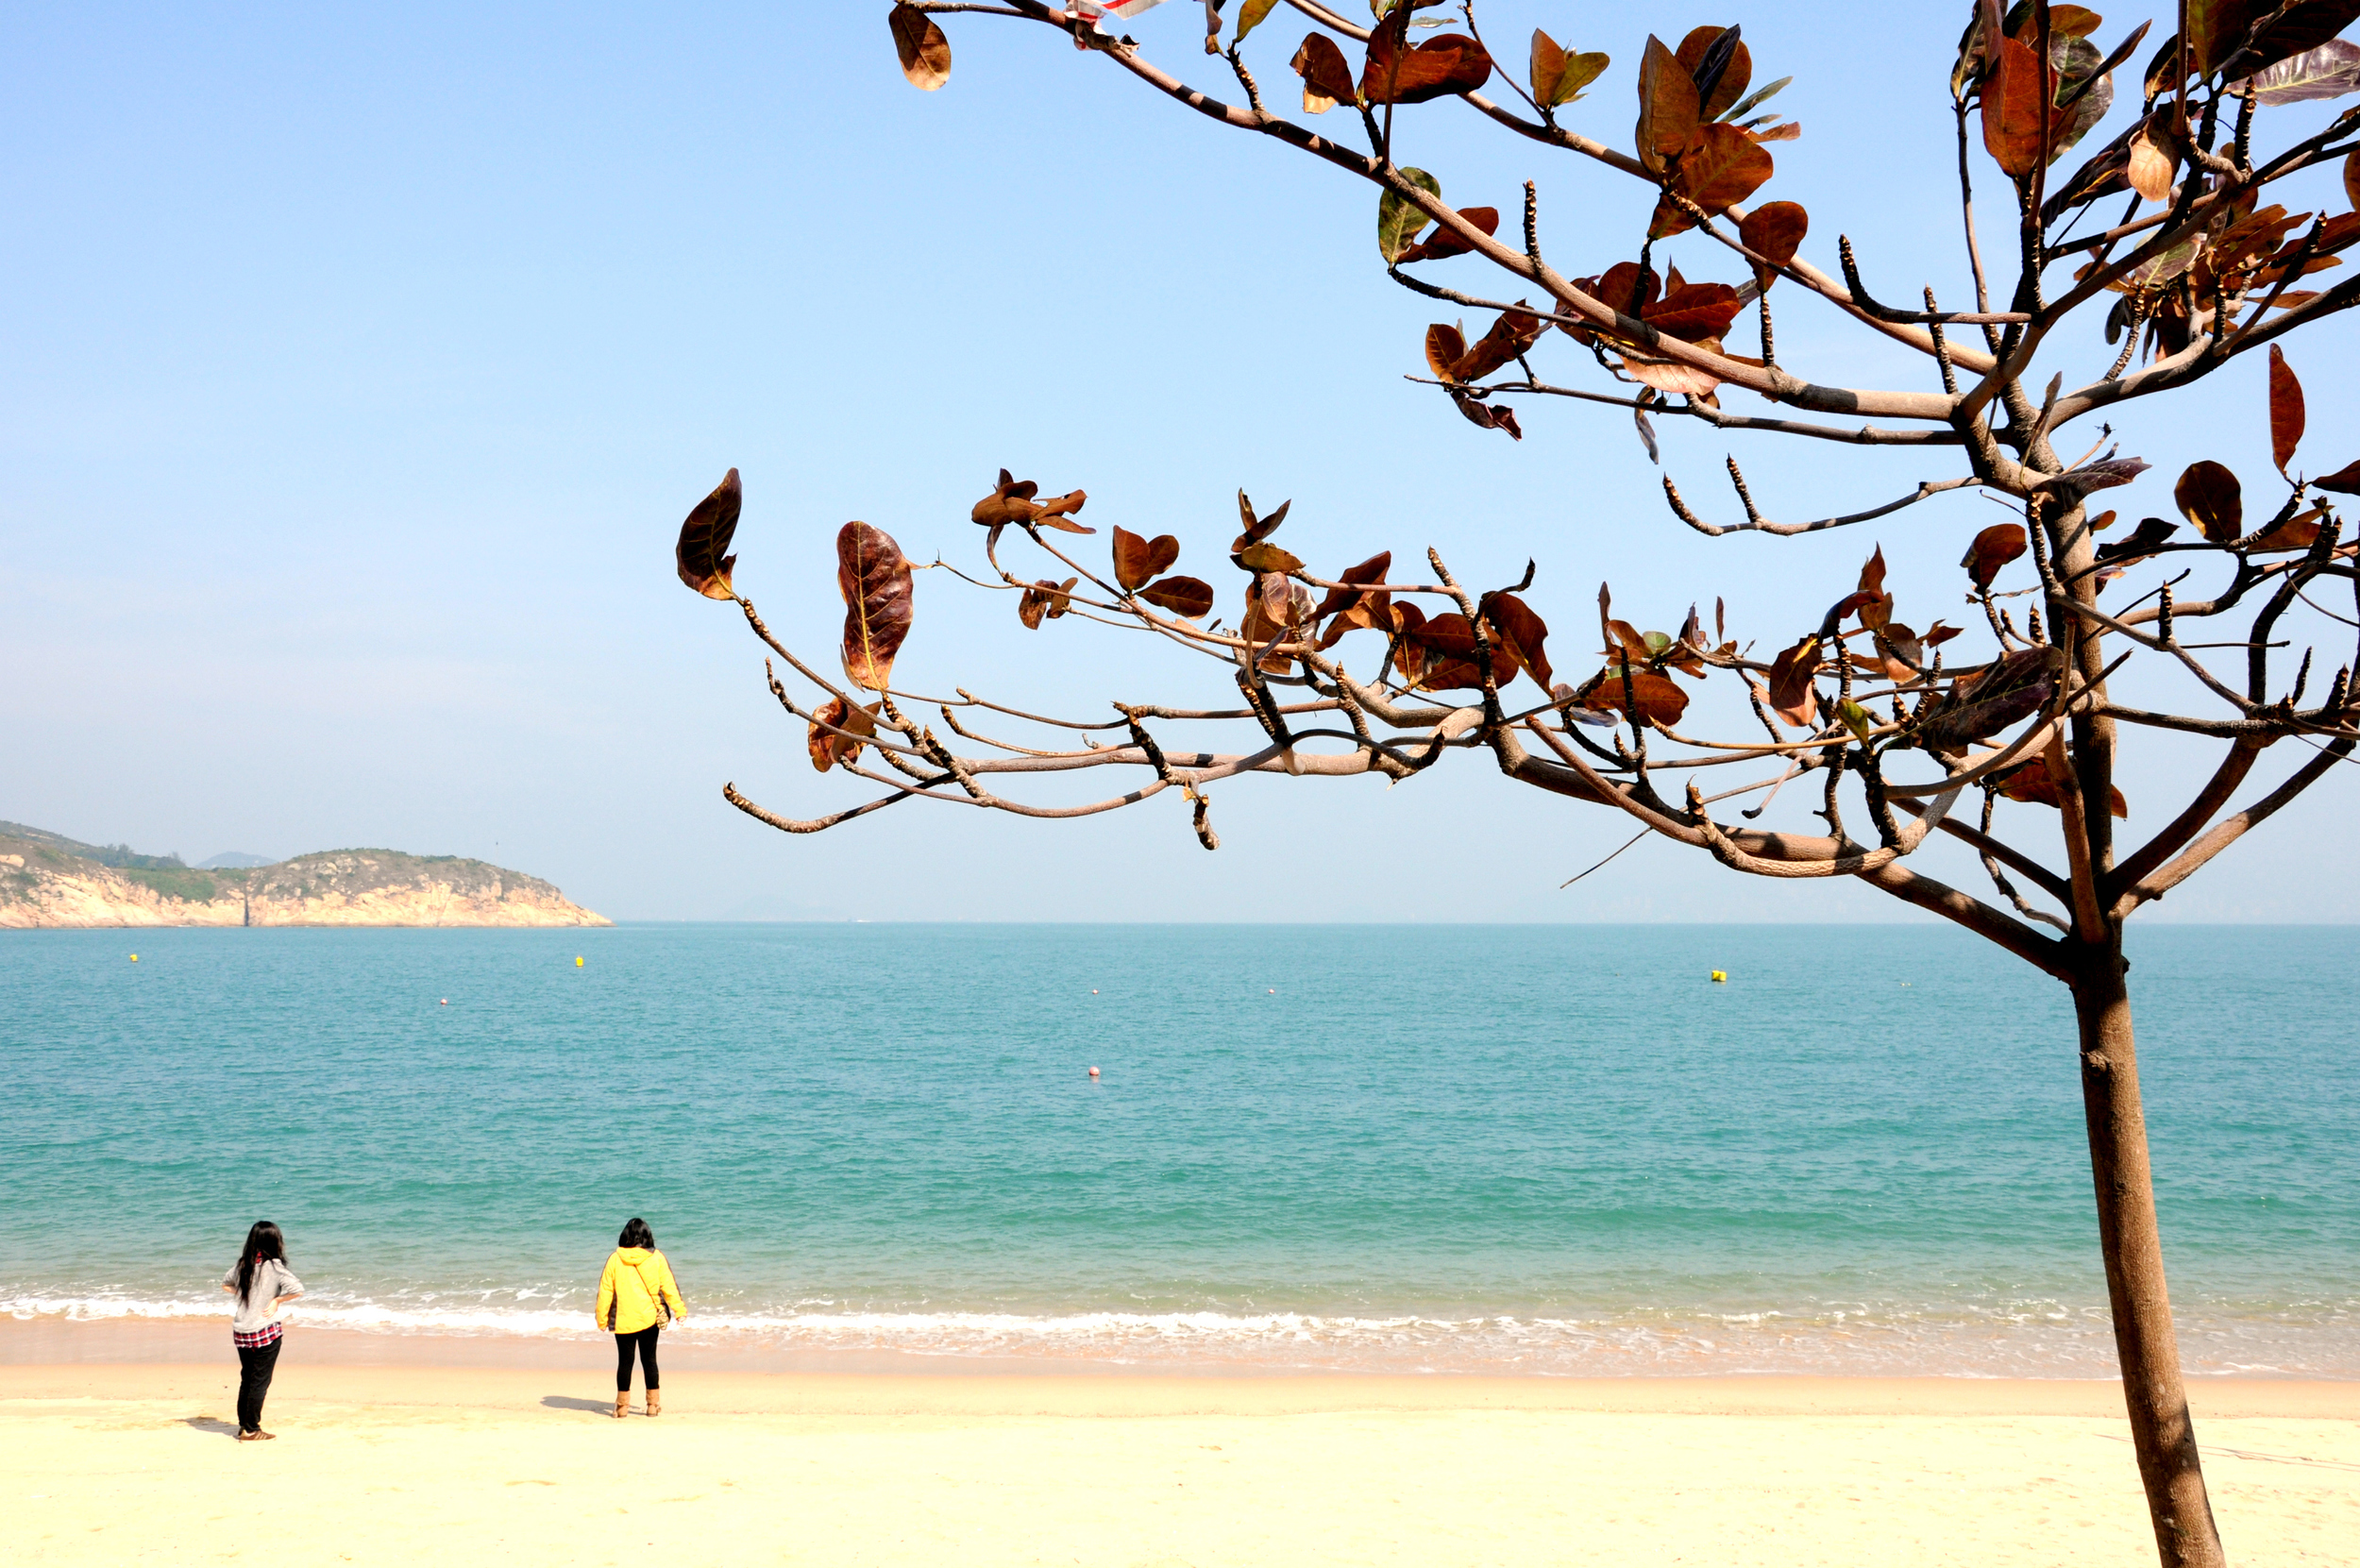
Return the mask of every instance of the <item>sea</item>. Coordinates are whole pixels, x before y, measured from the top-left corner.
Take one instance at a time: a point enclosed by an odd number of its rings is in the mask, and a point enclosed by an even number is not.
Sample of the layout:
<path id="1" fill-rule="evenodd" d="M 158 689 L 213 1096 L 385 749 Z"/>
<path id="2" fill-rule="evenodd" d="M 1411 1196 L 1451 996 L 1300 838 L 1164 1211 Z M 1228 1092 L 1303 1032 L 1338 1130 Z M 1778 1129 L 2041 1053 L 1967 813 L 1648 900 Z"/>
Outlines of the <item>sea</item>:
<path id="1" fill-rule="evenodd" d="M 649 925 L 596 930 L 130 930 L 0 932 L 0 1170 L 8 1173 L 0 1308 L 21 1320 L 224 1319 L 219 1278 L 255 1219 L 283 1225 L 309 1324 L 381 1335 L 592 1338 L 595 1282 L 624 1221 L 644 1216 L 686 1291 L 693 1340 L 791 1357 L 1263 1371 L 1333 1370 L 1572 1375 L 1777 1374 L 2103 1377 L 2115 1373 L 2066 997 L 2056 984 L 1964 934 L 1934 926 Z M 2132 987 L 2166 1258 L 2183 1356 L 2193 1375 L 2360 1378 L 2360 1021 L 2342 982 L 2355 936 L 2342 928 L 2159 926 L 2132 933 Z"/>

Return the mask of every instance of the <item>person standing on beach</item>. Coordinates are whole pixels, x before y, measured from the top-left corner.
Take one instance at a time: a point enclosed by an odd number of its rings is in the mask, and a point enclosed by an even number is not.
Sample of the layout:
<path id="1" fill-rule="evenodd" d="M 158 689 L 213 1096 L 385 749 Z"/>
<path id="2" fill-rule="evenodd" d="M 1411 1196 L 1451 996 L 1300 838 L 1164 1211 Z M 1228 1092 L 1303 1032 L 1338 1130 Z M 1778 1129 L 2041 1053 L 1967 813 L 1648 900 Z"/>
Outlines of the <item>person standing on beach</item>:
<path id="1" fill-rule="evenodd" d="M 617 1350 L 615 1418 L 627 1416 L 634 1354 L 643 1372 L 648 1416 L 660 1415 L 660 1378 L 657 1360 L 657 1339 L 664 1322 L 684 1320 L 684 1306 L 665 1256 L 656 1249 L 651 1231 L 644 1219 L 634 1217 L 626 1224 L 601 1275 L 595 1312 L 597 1322 L 615 1336 Z"/>
<path id="2" fill-rule="evenodd" d="M 284 1325 L 282 1308 L 303 1294 L 304 1288 L 286 1264 L 283 1236 L 278 1224 L 265 1221 L 252 1225 L 238 1261 L 223 1278 L 223 1289 L 234 1295 L 232 1336 L 242 1367 L 237 1406 L 238 1442 L 268 1441 L 276 1437 L 260 1426 L 262 1409 L 281 1346 Z"/>

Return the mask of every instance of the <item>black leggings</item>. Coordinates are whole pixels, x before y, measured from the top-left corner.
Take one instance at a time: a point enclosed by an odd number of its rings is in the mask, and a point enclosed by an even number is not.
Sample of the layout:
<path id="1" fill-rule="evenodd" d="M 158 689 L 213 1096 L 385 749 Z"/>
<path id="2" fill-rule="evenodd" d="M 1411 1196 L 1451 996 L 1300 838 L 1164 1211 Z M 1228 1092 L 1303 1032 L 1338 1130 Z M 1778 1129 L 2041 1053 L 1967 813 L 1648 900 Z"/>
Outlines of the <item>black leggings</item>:
<path id="1" fill-rule="evenodd" d="M 634 1333 L 615 1335 L 617 1352 L 616 1387 L 618 1393 L 628 1392 L 631 1389 L 634 1349 L 644 1374 L 644 1387 L 650 1391 L 660 1389 L 660 1377 L 657 1360 L 657 1343 L 662 1324 L 652 1324 Z"/>
<path id="2" fill-rule="evenodd" d="M 275 1370 L 275 1365 L 284 1342 L 283 1339 L 257 1348 L 238 1347 L 242 1372 L 236 1408 L 239 1429 L 242 1433 L 259 1430 L 264 1402 Z"/>

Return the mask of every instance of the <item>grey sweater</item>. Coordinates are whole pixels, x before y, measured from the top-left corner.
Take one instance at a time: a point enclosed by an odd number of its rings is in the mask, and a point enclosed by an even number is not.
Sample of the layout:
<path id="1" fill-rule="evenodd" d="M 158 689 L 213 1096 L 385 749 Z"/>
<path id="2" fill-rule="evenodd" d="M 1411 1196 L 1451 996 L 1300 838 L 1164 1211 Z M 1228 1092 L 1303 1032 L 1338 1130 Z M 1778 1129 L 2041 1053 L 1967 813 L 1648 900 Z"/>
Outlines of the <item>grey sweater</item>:
<path id="1" fill-rule="evenodd" d="M 281 1260 L 268 1259 L 257 1263 L 249 1294 L 242 1298 L 234 1296 L 238 1272 L 234 1264 L 222 1282 L 232 1289 L 234 1305 L 232 1332 L 252 1334 L 261 1330 L 274 1321 L 271 1308 L 278 1297 L 301 1294 L 303 1286 Z"/>

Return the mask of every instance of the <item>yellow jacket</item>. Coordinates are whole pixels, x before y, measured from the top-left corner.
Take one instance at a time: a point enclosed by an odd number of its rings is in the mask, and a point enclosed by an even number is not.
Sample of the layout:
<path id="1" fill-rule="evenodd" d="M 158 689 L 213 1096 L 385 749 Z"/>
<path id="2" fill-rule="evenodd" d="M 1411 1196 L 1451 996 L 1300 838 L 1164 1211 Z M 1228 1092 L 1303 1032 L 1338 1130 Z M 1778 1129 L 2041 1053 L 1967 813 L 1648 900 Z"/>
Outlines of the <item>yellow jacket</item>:
<path id="1" fill-rule="evenodd" d="M 658 1308 L 659 1297 L 671 1319 L 684 1318 L 684 1305 L 664 1255 L 659 1251 L 633 1247 L 616 1249 L 607 1261 L 599 1283 L 596 1310 L 598 1326 L 618 1334 L 635 1333 L 658 1323 L 664 1315 Z"/>

